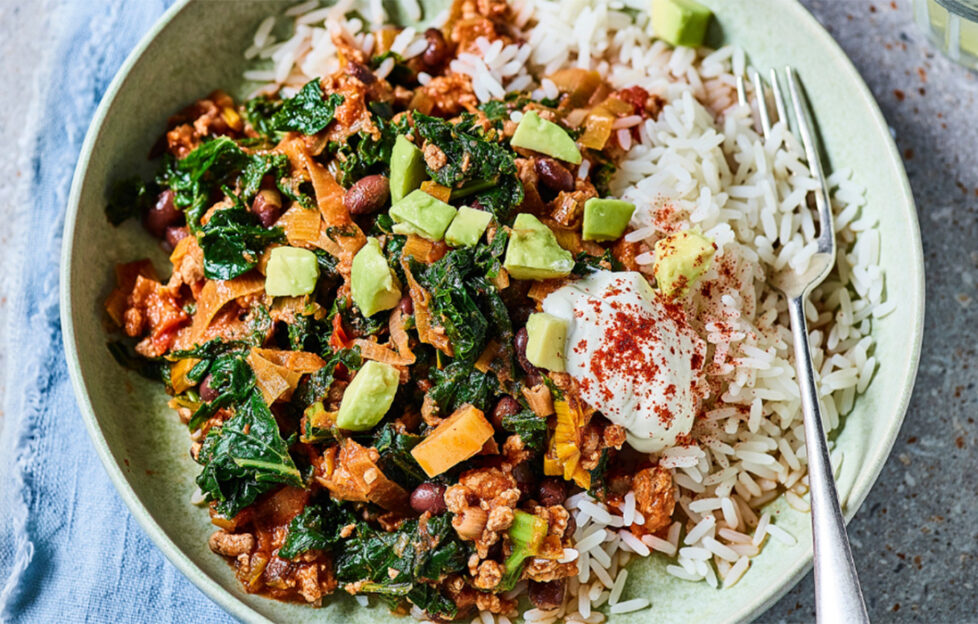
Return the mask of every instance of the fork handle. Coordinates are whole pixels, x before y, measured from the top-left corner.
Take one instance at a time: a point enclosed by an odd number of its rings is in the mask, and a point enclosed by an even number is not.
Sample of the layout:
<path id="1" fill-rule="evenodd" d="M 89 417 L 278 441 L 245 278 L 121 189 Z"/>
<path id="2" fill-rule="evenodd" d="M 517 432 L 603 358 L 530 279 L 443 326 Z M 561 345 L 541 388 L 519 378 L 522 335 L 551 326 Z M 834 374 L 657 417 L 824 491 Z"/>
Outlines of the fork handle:
<path id="1" fill-rule="evenodd" d="M 808 328 L 804 310 L 806 296 L 788 298 L 788 303 L 795 354 L 795 363 L 800 389 L 806 437 L 812 527 L 814 539 L 814 565 L 817 623 L 822 624 L 868 624 L 869 620 L 853 560 L 835 485 L 827 444 L 823 428 L 808 336 Z"/>

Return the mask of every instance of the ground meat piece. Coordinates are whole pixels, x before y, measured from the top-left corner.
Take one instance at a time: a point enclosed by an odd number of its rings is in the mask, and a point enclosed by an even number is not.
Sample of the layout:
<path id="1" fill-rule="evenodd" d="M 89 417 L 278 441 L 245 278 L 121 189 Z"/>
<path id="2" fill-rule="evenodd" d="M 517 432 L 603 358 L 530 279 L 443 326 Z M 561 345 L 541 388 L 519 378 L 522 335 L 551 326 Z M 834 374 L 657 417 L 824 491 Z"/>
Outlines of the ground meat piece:
<path id="1" fill-rule="evenodd" d="M 602 432 L 602 446 L 606 448 L 611 448 L 620 449 L 626 440 L 626 429 L 620 425 L 607 425 Z"/>
<path id="2" fill-rule="evenodd" d="M 524 569 L 523 578 L 539 582 L 547 582 L 574 576 L 578 574 L 577 562 L 560 563 L 556 560 L 539 558 L 532 558 Z"/>
<path id="3" fill-rule="evenodd" d="M 223 556 L 236 557 L 250 553 L 255 547 L 255 539 L 253 535 L 249 533 L 234 534 L 226 532 L 222 530 L 218 530 L 211 535 L 208 541 L 208 545 L 212 551 Z"/>
<path id="4" fill-rule="evenodd" d="M 476 550 L 480 558 L 486 558 L 490 547 L 500 540 L 500 532 L 511 526 L 513 510 L 521 495 L 515 480 L 511 475 L 497 468 L 482 468 L 468 471 L 460 476 L 459 483 L 448 488 L 445 494 L 445 502 L 448 510 L 454 513 L 453 526 L 463 539 L 471 540 L 474 533 L 473 523 L 486 521 L 481 535 L 474 539 Z M 494 529 L 489 527 L 489 518 L 493 520 Z"/>
<path id="5" fill-rule="evenodd" d="M 503 571 L 503 566 L 496 561 L 488 560 L 483 560 L 478 568 L 478 571 L 473 582 L 476 588 L 484 590 L 490 590 L 496 587 L 502 579 Z"/>
<path id="6" fill-rule="evenodd" d="M 479 611 L 487 611 L 491 613 L 507 614 L 512 613 L 515 609 L 518 602 L 514 599 L 507 599 L 498 594 L 491 593 L 477 592 L 475 598 L 475 604 Z"/>
<path id="7" fill-rule="evenodd" d="M 446 116 L 456 115 L 464 110 L 474 110 L 478 103 L 477 99 L 472 88 L 471 78 L 463 74 L 450 73 L 443 76 L 437 76 L 431 79 L 428 84 L 421 87 L 421 91 L 431 104 L 431 108 L 424 113 Z"/>
<path id="8" fill-rule="evenodd" d="M 487 530 L 499 532 L 510 528 L 514 519 L 514 513 L 512 508 L 500 506 L 492 509 L 488 517 L 486 525 Z"/>
<path id="9" fill-rule="evenodd" d="M 531 456 L 531 452 L 526 449 L 524 442 L 519 435 L 514 434 L 507 437 L 506 441 L 504 442 L 502 451 L 507 463 L 514 466 L 525 461 Z"/>
<path id="10" fill-rule="evenodd" d="M 437 171 L 444 167 L 447 163 L 447 158 L 443 151 L 436 145 L 432 143 L 427 143 L 424 147 L 423 154 L 426 165 L 432 170 Z"/>
<path id="11" fill-rule="evenodd" d="M 649 532 L 653 533 L 669 525 L 676 503 L 674 495 L 673 480 L 669 470 L 656 466 L 641 470 L 632 478 L 632 489 L 635 494 L 637 508 L 645 518 L 644 528 Z"/>
<path id="12" fill-rule="evenodd" d="M 206 98 L 197 101 L 170 118 L 168 124 L 170 129 L 166 135 L 167 150 L 178 158 L 182 158 L 198 146 L 204 137 L 210 136 L 235 134 L 243 129 L 243 123 L 235 108 L 233 99 L 221 90 L 212 93 Z"/>

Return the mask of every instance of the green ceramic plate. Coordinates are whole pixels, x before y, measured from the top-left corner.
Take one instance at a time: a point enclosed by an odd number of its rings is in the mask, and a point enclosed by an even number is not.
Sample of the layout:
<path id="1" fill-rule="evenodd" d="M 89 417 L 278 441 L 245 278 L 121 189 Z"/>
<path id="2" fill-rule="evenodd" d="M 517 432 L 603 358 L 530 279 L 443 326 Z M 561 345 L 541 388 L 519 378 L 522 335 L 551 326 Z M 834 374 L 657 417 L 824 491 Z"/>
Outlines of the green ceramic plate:
<path id="1" fill-rule="evenodd" d="M 106 349 L 102 303 L 111 286 L 114 264 L 153 253 L 160 267 L 166 259 L 137 223 L 117 229 L 109 227 L 102 213 L 109 187 L 120 175 L 151 173 L 145 157 L 170 113 L 217 87 L 235 90 L 244 64 L 242 54 L 261 19 L 289 5 L 275 1 L 185 0 L 176 4 L 146 36 L 116 76 L 95 116 L 78 162 L 66 218 L 62 272 L 62 319 L 68 363 L 81 411 L 101 459 L 121 495 L 145 531 L 179 569 L 224 609 L 244 621 L 339 622 L 362 624 L 393 619 L 383 607 L 364 609 L 348 598 L 338 598 L 322 609 L 279 603 L 243 593 L 223 559 L 212 554 L 206 544 L 211 528 L 205 511 L 189 504 L 197 468 L 189 456 L 186 430 L 165 406 L 166 397 L 159 387 L 119 367 Z M 881 262 L 887 276 L 888 297 L 899 302 L 898 309 L 873 327 L 881 369 L 865 395 L 859 398 L 836 442 L 845 454 L 839 484 L 851 518 L 879 474 L 901 424 L 913 384 L 922 332 L 924 287 L 922 253 L 914 205 L 902 165 L 881 114 L 862 80 L 835 42 L 799 4 L 790 0 L 710 0 L 726 40 L 742 45 L 759 68 L 789 63 L 797 67 L 809 91 L 833 167 L 852 167 L 859 182 L 867 187 L 868 209 L 880 218 Z M 654 558 L 631 567 L 626 597 L 648 596 L 653 610 L 612 618 L 615 624 L 638 622 L 731 622 L 749 620 L 774 602 L 802 576 L 811 564 L 808 518 L 775 501 L 778 523 L 802 538 L 793 548 L 771 542 L 737 586 L 723 592 L 675 579 L 664 573 L 665 562 Z"/>

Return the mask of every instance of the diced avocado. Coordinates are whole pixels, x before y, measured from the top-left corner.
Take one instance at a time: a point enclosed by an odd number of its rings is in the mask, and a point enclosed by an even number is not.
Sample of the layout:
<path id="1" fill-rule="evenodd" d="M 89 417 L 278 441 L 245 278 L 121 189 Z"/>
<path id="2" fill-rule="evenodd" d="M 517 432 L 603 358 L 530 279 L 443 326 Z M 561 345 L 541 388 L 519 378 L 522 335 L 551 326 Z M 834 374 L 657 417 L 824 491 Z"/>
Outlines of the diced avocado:
<path id="1" fill-rule="evenodd" d="M 715 243 L 709 238 L 696 231 L 686 230 L 671 235 L 656 242 L 654 249 L 656 259 L 653 269 L 658 288 L 664 295 L 671 297 L 684 295 L 692 284 L 709 269 L 716 247 Z"/>
<path id="2" fill-rule="evenodd" d="M 319 273 L 318 264 L 316 255 L 310 250 L 293 247 L 284 246 L 272 248 L 266 268 L 265 292 L 272 296 L 300 296 L 314 292 Z"/>
<path id="3" fill-rule="evenodd" d="M 567 322 L 559 318 L 546 313 L 535 313 L 530 315 L 526 324 L 527 333 L 526 356 L 530 363 L 541 368 L 557 372 L 565 372 L 564 356 L 567 333 Z"/>
<path id="4" fill-rule="evenodd" d="M 569 275 L 574 265 L 573 257 L 570 252 L 560 247 L 553 232 L 533 215 L 521 212 L 515 219 L 504 259 L 504 267 L 514 279 L 546 279 L 562 277 Z"/>
<path id="5" fill-rule="evenodd" d="M 584 240 L 606 241 L 618 239 L 624 232 L 635 209 L 634 205 L 624 200 L 591 198 L 585 202 L 584 211 L 582 233 Z"/>
<path id="6" fill-rule="evenodd" d="M 471 247 L 476 245 L 482 236 L 492 219 L 492 214 L 488 212 L 471 208 L 466 206 L 458 208 L 458 213 L 445 233 L 445 240 L 451 247 Z"/>
<path id="7" fill-rule="evenodd" d="M 583 160 L 581 154 L 574 141 L 562 127 L 552 122 L 544 120 L 534 111 L 529 111 L 523 115 L 511 139 L 511 145 L 539 152 L 558 159 L 575 164 L 580 164 Z"/>
<path id="8" fill-rule="evenodd" d="M 391 406 L 399 384 L 400 374 L 397 369 L 390 365 L 372 360 L 364 364 L 344 391 L 336 423 L 340 429 L 355 431 L 363 431 L 371 429 L 382 419 Z"/>
<path id="9" fill-rule="evenodd" d="M 447 228 L 454 218 L 457 212 L 454 207 L 420 190 L 414 190 L 400 200 L 395 202 L 391 208 L 389 214 L 395 223 L 394 232 L 400 234 L 416 234 L 433 241 L 438 241 L 442 239 Z"/>
<path id="10" fill-rule="evenodd" d="M 383 254 L 378 239 L 368 238 L 366 243 L 354 257 L 351 269 L 351 294 L 354 301 L 364 315 L 368 317 L 380 311 L 394 308 L 401 300 L 400 285 L 396 276 L 390 268 Z"/>
<path id="11" fill-rule="evenodd" d="M 674 46 L 700 47 L 703 43 L 709 21 L 712 15 L 711 10 L 695 0 L 652 0 L 651 23 L 654 34 Z"/>
<path id="12" fill-rule="evenodd" d="M 422 151 L 402 135 L 397 135 L 391 154 L 390 169 L 390 190 L 392 202 L 397 202 L 419 187 L 426 176 L 425 166 Z"/>

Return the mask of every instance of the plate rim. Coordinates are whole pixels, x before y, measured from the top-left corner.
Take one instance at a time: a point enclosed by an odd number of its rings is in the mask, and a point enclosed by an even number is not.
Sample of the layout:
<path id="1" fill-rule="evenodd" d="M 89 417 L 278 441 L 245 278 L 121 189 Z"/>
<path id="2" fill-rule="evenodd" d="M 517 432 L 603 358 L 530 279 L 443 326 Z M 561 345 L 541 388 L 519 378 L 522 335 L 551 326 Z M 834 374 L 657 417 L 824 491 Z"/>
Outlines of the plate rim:
<path id="1" fill-rule="evenodd" d="M 74 396 L 97 454 L 113 485 L 137 522 L 154 544 L 175 567 L 203 593 L 232 616 L 243 621 L 264 624 L 271 622 L 232 592 L 228 591 L 199 568 L 169 537 L 163 528 L 140 501 L 121 467 L 115 460 L 99 425 L 95 411 L 84 385 L 72 316 L 72 256 L 81 193 L 93 149 L 109 110 L 132 69 L 161 31 L 190 4 L 201 0 L 178 0 L 162 14 L 127 56 L 105 91 L 88 127 L 73 174 L 62 233 L 62 246 L 60 262 L 60 320 L 63 337 L 63 346 Z M 859 87 L 852 95 L 859 98 L 872 117 L 876 130 L 884 139 L 888 167 L 897 170 L 913 248 L 910 275 L 902 276 L 909 284 L 917 302 L 911 330 L 914 337 L 909 357 L 901 368 L 903 391 L 896 404 L 898 416 L 876 453 L 864 458 L 864 468 L 854 484 L 844 513 L 847 524 L 863 504 L 879 477 L 903 425 L 915 384 L 922 344 L 926 294 L 923 252 L 915 201 L 905 168 L 881 110 L 861 75 L 840 45 L 798 0 L 784 2 L 785 7 L 820 45 L 831 51 L 834 61 Z M 762 600 L 731 614 L 730 622 L 748 621 L 764 613 L 794 587 L 813 566 L 812 551 L 810 547 L 805 556 L 791 569 L 785 571 L 788 580 L 772 590 L 766 591 Z"/>

